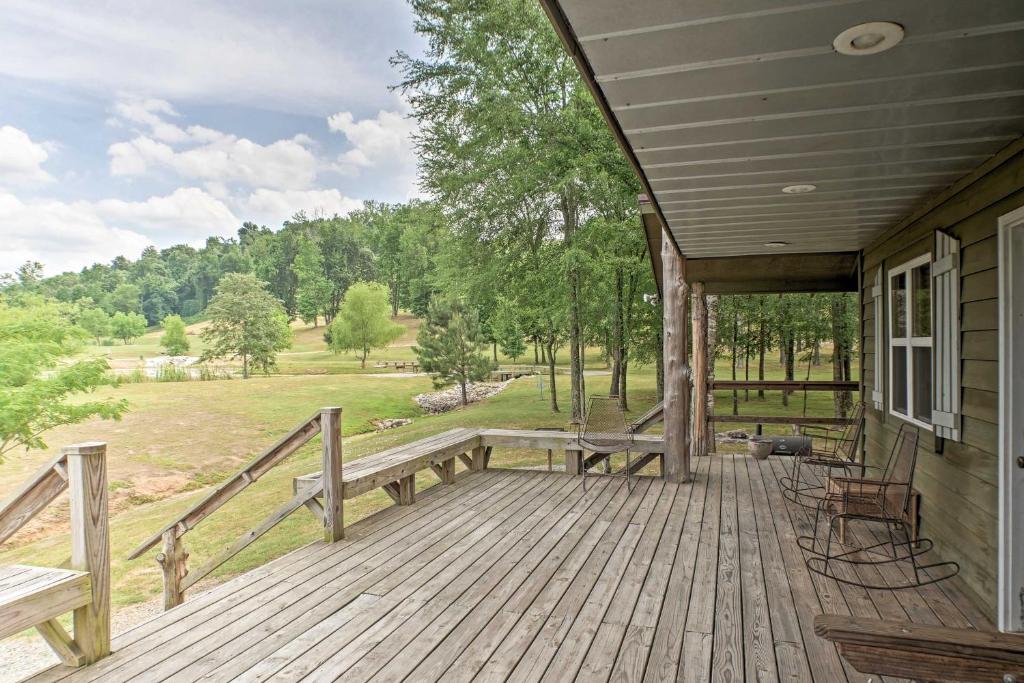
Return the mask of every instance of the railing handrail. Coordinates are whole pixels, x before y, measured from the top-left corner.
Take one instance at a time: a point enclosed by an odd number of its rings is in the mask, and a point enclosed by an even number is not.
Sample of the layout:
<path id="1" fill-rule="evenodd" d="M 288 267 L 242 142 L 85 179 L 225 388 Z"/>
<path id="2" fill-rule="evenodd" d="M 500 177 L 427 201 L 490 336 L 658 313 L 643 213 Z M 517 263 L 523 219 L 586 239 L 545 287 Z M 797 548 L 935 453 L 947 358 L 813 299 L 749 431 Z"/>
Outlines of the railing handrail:
<path id="1" fill-rule="evenodd" d="M 860 385 L 855 381 L 811 380 L 723 380 L 715 379 L 712 388 L 716 390 L 781 390 L 804 391 L 848 391 L 852 392 L 859 391 Z"/>
<path id="2" fill-rule="evenodd" d="M 4 542 L 68 488 L 67 455 L 62 452 L 44 465 L 17 490 L 0 504 L 0 545 Z"/>
<path id="3" fill-rule="evenodd" d="M 126 558 L 130 560 L 136 559 L 159 543 L 165 533 L 174 528 L 179 538 L 192 529 L 201 521 L 225 504 L 281 461 L 296 451 L 320 432 L 320 424 L 321 412 L 317 412 L 304 421 L 252 460 L 208 495 L 147 539 L 133 550 Z"/>

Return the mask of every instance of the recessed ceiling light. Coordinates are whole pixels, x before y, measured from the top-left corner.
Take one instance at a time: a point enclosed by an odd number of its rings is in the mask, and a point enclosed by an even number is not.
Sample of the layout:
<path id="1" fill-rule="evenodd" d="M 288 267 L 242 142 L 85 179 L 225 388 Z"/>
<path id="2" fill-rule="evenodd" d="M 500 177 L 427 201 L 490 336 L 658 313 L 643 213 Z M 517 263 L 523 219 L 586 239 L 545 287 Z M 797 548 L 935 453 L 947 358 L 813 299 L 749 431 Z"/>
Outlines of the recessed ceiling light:
<path id="1" fill-rule="evenodd" d="M 902 41 L 905 32 L 901 25 L 891 22 L 870 22 L 857 25 L 845 30 L 836 37 L 833 43 L 834 49 L 839 53 L 845 55 L 859 56 L 876 54 L 892 48 Z"/>
<path id="2" fill-rule="evenodd" d="M 790 244 L 789 242 L 781 241 L 773 241 L 764 243 L 765 247 L 775 248 L 779 248 L 789 246 Z"/>
<path id="3" fill-rule="evenodd" d="M 817 189 L 815 185 L 811 184 L 796 184 L 798 185 L 793 185 L 782 188 L 782 192 L 788 194 L 800 194 L 812 192 Z"/>

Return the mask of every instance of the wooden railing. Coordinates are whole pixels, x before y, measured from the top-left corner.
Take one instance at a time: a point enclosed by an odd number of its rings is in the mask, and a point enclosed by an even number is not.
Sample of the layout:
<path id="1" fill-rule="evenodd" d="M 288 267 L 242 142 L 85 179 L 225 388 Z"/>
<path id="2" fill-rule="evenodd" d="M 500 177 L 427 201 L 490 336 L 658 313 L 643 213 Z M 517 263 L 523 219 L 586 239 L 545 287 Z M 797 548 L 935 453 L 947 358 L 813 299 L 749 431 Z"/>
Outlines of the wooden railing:
<path id="1" fill-rule="evenodd" d="M 803 391 L 854 392 L 859 391 L 859 383 L 855 382 L 804 380 L 791 381 L 787 380 L 714 380 L 713 390 L 763 390 L 796 392 Z M 755 424 L 759 434 L 764 424 L 798 424 L 843 425 L 849 424 L 851 420 L 847 418 L 831 416 L 783 416 L 745 415 L 725 415 L 713 414 L 708 416 L 708 421 L 716 423 Z"/>
<path id="2" fill-rule="evenodd" d="M 299 425 L 233 475 L 210 494 L 144 541 L 129 554 L 128 559 L 135 559 L 162 542 L 162 547 L 156 558 L 162 569 L 164 588 L 164 608 L 169 609 L 183 602 L 185 591 L 254 542 L 299 508 L 306 507 L 324 523 L 324 539 L 331 543 L 343 537 L 341 490 L 342 463 L 341 442 L 341 408 L 331 407 L 322 409 Z M 323 470 L 326 474 L 314 486 L 295 492 L 292 498 L 275 510 L 258 525 L 241 536 L 230 546 L 193 571 L 188 570 L 189 554 L 182 541 L 183 536 L 318 434 L 323 434 Z M 323 504 L 314 499 L 321 495 Z"/>
<path id="3" fill-rule="evenodd" d="M 6 583 L 0 580 L 0 638 L 34 626 L 62 661 L 71 667 L 93 662 L 110 653 L 110 567 L 106 443 L 87 442 L 66 447 L 38 471 L 20 488 L 0 506 L 0 543 L 4 542 L 67 489 L 70 495 L 70 521 L 72 553 L 69 570 L 28 567 L 5 568 L 13 577 Z M 73 637 L 66 632 L 56 617 L 73 609 Z M 18 585 L 20 577 L 36 577 Z"/>

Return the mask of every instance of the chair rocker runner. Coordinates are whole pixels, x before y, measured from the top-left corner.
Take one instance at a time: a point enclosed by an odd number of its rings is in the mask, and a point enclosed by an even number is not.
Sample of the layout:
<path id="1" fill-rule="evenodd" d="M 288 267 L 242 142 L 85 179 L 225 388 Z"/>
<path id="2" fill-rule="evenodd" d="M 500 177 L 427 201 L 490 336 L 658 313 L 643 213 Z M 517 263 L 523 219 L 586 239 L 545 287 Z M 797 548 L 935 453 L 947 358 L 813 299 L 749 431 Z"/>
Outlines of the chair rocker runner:
<path id="1" fill-rule="evenodd" d="M 843 430 L 815 425 L 801 425 L 800 430 L 801 435 L 825 441 L 824 447 L 820 449 L 809 448 L 794 455 L 792 470 L 789 476 L 780 477 L 779 482 L 783 495 L 787 500 L 810 510 L 816 510 L 824 492 L 820 481 L 826 479 L 831 472 L 841 470 L 845 476 L 850 476 L 854 470 L 860 470 L 861 476 L 866 473 L 858 460 L 858 449 L 863 431 L 865 404 L 861 400 L 854 404 L 850 420 Z M 805 468 L 809 468 L 813 476 L 802 476 Z"/>
<path id="2" fill-rule="evenodd" d="M 808 570 L 840 582 L 867 588 L 892 590 L 919 587 L 954 577 L 960 570 L 956 562 L 920 563 L 919 558 L 931 549 L 933 544 L 929 539 L 913 540 L 905 524 L 910 503 L 919 437 L 917 429 L 905 424 L 900 429 L 887 463 L 879 478 L 838 476 L 831 470 L 816 511 L 813 536 L 803 536 L 798 539 L 799 546 L 813 555 L 805 560 Z M 856 572 L 839 574 L 835 571 L 839 563 L 850 565 L 882 565 L 899 562 L 909 563 L 911 571 L 906 582 L 896 585 L 876 585 L 851 578 Z M 856 520 L 885 527 L 880 541 L 861 544 L 846 544 L 845 539 L 846 523 Z M 828 522 L 825 541 L 818 539 L 819 522 L 824 517 Z M 857 465 L 866 469 L 878 470 L 870 465 Z"/>
<path id="3" fill-rule="evenodd" d="M 595 465 L 599 458 L 606 462 L 606 474 L 596 476 L 625 476 L 628 490 L 633 490 L 631 449 L 634 439 L 633 429 L 626 424 L 624 412 L 620 409 L 617 396 L 591 396 L 583 424 L 579 428 L 577 439 L 580 449 L 601 457 L 592 460 Z M 621 474 L 610 474 L 610 455 L 621 451 L 625 451 L 626 465 Z M 583 490 L 587 491 L 588 459 L 585 454 L 582 458 L 581 469 L 583 480 Z"/>

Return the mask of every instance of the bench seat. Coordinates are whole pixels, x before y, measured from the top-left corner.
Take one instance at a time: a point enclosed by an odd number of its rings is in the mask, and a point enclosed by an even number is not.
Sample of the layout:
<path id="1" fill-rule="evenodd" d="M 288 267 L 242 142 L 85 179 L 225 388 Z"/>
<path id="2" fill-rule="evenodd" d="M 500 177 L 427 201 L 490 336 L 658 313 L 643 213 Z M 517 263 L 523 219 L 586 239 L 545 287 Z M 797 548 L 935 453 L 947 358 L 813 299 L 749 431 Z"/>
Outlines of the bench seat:
<path id="1" fill-rule="evenodd" d="M 89 573 L 65 569 L 47 568 L 24 565 L 0 565 L 0 639 L 44 623 L 56 617 L 91 603 L 91 586 Z"/>
<path id="2" fill-rule="evenodd" d="M 349 499 L 400 480 L 469 452 L 480 446 L 480 429 L 456 428 L 421 440 L 399 446 L 343 464 L 342 472 L 343 498 Z M 296 488 L 303 488 L 318 481 L 320 472 L 296 478 Z"/>

